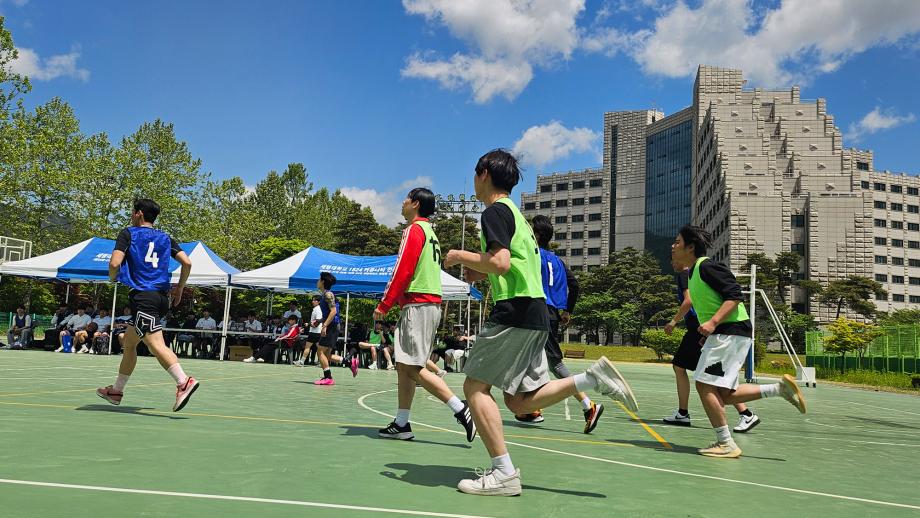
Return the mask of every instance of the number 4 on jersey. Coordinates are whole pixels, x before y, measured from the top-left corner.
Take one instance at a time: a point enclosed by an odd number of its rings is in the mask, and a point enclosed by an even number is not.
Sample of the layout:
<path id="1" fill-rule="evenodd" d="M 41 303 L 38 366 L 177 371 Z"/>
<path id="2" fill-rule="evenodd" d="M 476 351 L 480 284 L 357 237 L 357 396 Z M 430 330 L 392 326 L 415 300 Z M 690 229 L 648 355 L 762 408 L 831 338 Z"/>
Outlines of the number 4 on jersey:
<path id="1" fill-rule="evenodd" d="M 147 253 L 144 259 L 145 262 L 151 263 L 154 269 L 158 269 L 158 264 L 159 260 L 158 256 L 154 251 L 154 242 L 149 242 Z"/>

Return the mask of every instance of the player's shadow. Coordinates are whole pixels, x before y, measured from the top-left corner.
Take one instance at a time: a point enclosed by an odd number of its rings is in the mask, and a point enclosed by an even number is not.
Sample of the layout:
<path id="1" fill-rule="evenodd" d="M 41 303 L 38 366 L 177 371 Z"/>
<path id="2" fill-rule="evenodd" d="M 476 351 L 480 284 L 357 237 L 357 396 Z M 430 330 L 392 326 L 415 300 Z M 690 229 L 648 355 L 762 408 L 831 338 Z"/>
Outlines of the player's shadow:
<path id="1" fill-rule="evenodd" d="M 920 430 L 920 427 L 905 424 L 881 419 L 853 416 L 846 416 L 849 419 L 860 421 L 865 423 L 894 428 L 916 430 Z"/>
<path id="2" fill-rule="evenodd" d="M 378 429 L 371 427 L 349 426 L 348 425 L 339 427 L 345 430 L 344 436 L 362 436 L 379 441 L 392 441 L 392 439 L 385 439 L 378 436 Z M 415 437 L 410 442 L 414 443 L 435 445 L 467 449 L 471 449 L 470 444 L 452 443 L 446 443 L 426 440 Z"/>
<path id="3" fill-rule="evenodd" d="M 95 404 L 96 405 L 85 405 L 75 409 L 78 411 L 83 411 L 106 412 L 113 413 L 130 414 L 148 417 L 175 419 L 185 420 L 188 417 L 157 413 L 152 413 L 142 412 L 145 410 L 154 410 L 153 408 L 147 407 L 116 406 Z"/>
<path id="4" fill-rule="evenodd" d="M 661 451 L 668 453 L 688 454 L 703 458 L 698 452 L 699 447 L 694 447 L 670 443 L 671 448 L 668 448 L 662 444 L 656 441 L 640 440 L 627 440 L 607 439 L 608 442 L 623 444 L 629 444 L 643 448 Z M 786 462 L 786 459 L 770 457 L 764 457 L 749 455 L 745 453 L 741 458 Z"/>
<path id="5" fill-rule="evenodd" d="M 535 423 L 531 424 L 518 422 L 513 420 L 503 420 L 503 424 L 505 428 L 513 428 L 521 430 L 540 431 L 548 431 L 581 435 L 582 433 L 580 430 L 562 429 L 543 426 L 544 423 Z"/>
<path id="6" fill-rule="evenodd" d="M 460 480 L 467 478 L 478 478 L 475 472 L 465 467 L 434 465 L 424 465 L 405 463 L 391 463 L 384 466 L 390 470 L 380 472 L 381 476 L 419 486 L 430 487 L 444 487 L 455 488 Z M 599 498 L 607 498 L 605 494 L 555 488 L 547 488 L 533 485 L 523 484 L 522 488 L 526 490 L 550 492 L 569 496 Z M 400 474 L 393 471 L 405 472 Z"/>

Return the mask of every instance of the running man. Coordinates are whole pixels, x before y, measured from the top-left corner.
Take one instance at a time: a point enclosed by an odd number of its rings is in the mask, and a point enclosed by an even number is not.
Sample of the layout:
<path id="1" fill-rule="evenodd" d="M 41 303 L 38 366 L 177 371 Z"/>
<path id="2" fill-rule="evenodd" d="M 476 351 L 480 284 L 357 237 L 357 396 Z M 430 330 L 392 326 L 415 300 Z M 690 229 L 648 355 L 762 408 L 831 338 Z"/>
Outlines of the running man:
<path id="1" fill-rule="evenodd" d="M 494 496 L 514 496 L 522 493 L 520 470 L 513 465 L 504 440 L 501 415 L 490 390 L 495 385 L 503 392 L 506 406 L 516 414 L 526 414 L 551 405 L 589 389 L 596 390 L 622 403 L 633 412 L 638 406 L 629 386 L 609 360 L 604 356 L 583 373 L 567 378 L 549 381 L 545 349 L 549 320 L 541 276 L 540 254 L 533 231 L 508 195 L 521 178 L 517 161 L 507 150 L 497 149 L 482 155 L 475 168 L 474 183 L 477 198 L 487 207 L 481 216 L 481 252 L 450 250 L 443 263 L 447 267 L 462 263 L 466 268 L 466 281 L 489 279 L 494 307 L 468 355 L 464 370 L 466 374 L 464 389 L 479 434 L 491 458 L 491 467 L 480 478 L 460 480 L 458 489 L 467 494 Z"/>
<path id="2" fill-rule="evenodd" d="M 336 282 L 335 276 L 328 272 L 321 272 L 320 277 L 317 281 L 317 289 L 321 291 L 319 305 L 322 317 L 322 327 L 318 350 L 320 365 L 323 372 L 323 377 L 315 381 L 314 385 L 334 385 L 330 367 L 330 361 L 343 362 L 343 357 L 332 353 L 338 341 L 339 331 L 338 303 L 335 296 L 331 289 Z M 353 357 L 349 366 L 354 378 L 357 374 L 357 357 Z"/>
<path id="3" fill-rule="evenodd" d="M 119 405 L 123 398 L 124 388 L 137 364 L 137 346 L 142 341 L 177 384 L 176 399 L 172 411 L 180 411 L 187 403 L 200 384 L 196 379 L 185 374 L 175 355 L 165 342 L 160 321 L 169 309 L 169 294 L 171 275 L 169 268 L 169 257 L 174 258 L 181 266 L 179 283 L 173 288 L 172 299 L 173 306 L 178 306 L 191 269 L 192 263 L 173 238 L 164 232 L 153 228 L 153 224 L 160 213 L 160 207 L 153 199 L 137 199 L 134 203 L 130 226 L 122 230 L 118 235 L 109 265 L 109 277 L 113 282 L 117 281 L 129 287 L 129 302 L 133 316 L 134 324 L 125 330 L 123 354 L 115 384 L 97 389 L 97 395 L 114 405 Z"/>
<path id="4" fill-rule="evenodd" d="M 716 441 L 706 448 L 697 450 L 701 455 L 722 458 L 738 458 L 743 452 L 733 440 L 726 420 L 724 406 L 780 395 L 804 414 L 806 407 L 804 396 L 791 375 L 783 375 L 781 382 L 767 385 L 739 384 L 740 369 L 752 344 L 752 326 L 744 305 L 741 287 L 728 267 L 705 256 L 711 242 L 711 235 L 701 227 L 688 225 L 681 228 L 672 246 L 672 259 L 679 267 L 689 267 L 688 288 L 690 299 L 701 323 L 697 330 L 706 339 L 694 375 L 697 392 L 716 435 Z"/>
<path id="5" fill-rule="evenodd" d="M 699 322 L 690 297 L 688 288 L 689 268 L 680 265 L 672 260 L 672 266 L 677 273 L 677 298 L 680 306 L 676 315 L 665 327 L 665 333 L 670 335 L 682 318 L 686 327 L 686 332 L 678 349 L 672 360 L 672 366 L 675 373 L 679 405 L 678 409 L 673 415 L 663 418 L 664 424 L 683 426 L 691 426 L 690 415 L 688 409 L 690 386 L 687 370 L 695 371 L 701 354 L 704 337 L 698 333 Z M 738 403 L 734 405 L 739 414 L 739 422 L 734 428 L 734 432 L 745 433 L 760 423 L 760 418 L 743 403 Z"/>
<path id="6" fill-rule="evenodd" d="M 573 376 L 563 362 L 563 355 L 559 342 L 559 323 L 568 324 L 580 293 L 577 279 L 568 267 L 556 254 L 549 250 L 551 241 L 554 235 L 554 228 L 548 217 L 539 214 L 530 221 L 540 250 L 542 284 L 549 313 L 549 326 L 545 350 L 550 370 L 557 379 L 567 378 Z M 592 432 L 604 410 L 603 405 L 597 405 L 583 391 L 573 396 L 582 406 L 585 423 L 583 433 L 588 434 Z M 538 410 L 532 413 L 514 416 L 519 421 L 533 423 L 543 422 L 542 412 Z"/>
<path id="7" fill-rule="evenodd" d="M 409 224 L 404 230 L 394 272 L 373 315 L 374 320 L 381 321 L 392 306 L 399 305 L 398 338 L 395 345 L 395 358 L 398 381 L 398 408 L 394 421 L 378 431 L 379 437 L 406 440 L 414 438 L 409 421 L 411 407 L 417 383 L 448 406 L 459 424 L 464 428 L 467 441 L 472 442 L 477 432 L 468 405 L 454 394 L 443 379 L 426 368 L 434 344 L 441 315 L 441 251 L 439 242 L 428 219 L 435 211 L 435 196 L 428 188 L 416 188 L 409 191 L 402 205 L 402 215 Z"/>

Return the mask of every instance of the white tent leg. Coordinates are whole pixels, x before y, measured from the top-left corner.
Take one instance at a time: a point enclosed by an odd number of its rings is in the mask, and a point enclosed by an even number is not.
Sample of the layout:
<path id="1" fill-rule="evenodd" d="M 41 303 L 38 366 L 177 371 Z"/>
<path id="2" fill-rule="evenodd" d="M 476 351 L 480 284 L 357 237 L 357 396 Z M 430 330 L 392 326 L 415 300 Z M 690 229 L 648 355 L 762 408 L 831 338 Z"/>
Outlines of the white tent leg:
<path id="1" fill-rule="evenodd" d="M 348 332 L 349 328 L 348 325 L 349 321 L 350 299 L 350 293 L 346 293 L 346 306 L 345 325 L 344 340 L 345 342 L 343 346 L 343 358 L 346 352 L 348 340 Z M 336 347 L 334 343 L 333 348 Z"/>
<path id="2" fill-rule="evenodd" d="M 114 332 L 114 317 L 112 317 L 112 325 L 110 325 L 108 347 L 108 354 L 111 355 L 113 342 Z M 113 292 L 112 305 L 111 315 L 115 315 L 116 309 L 116 302 L 118 282 L 114 284 Z"/>
<path id="3" fill-rule="evenodd" d="M 70 284 L 69 283 L 66 285 L 65 298 L 65 303 L 69 303 L 70 288 Z"/>
<path id="4" fill-rule="evenodd" d="M 467 299 L 466 316 L 466 328 L 465 333 L 467 333 L 467 336 L 470 331 L 470 311 L 471 299 L 468 295 Z"/>
<path id="5" fill-rule="evenodd" d="M 232 287 L 227 286 L 225 293 L 225 302 L 223 320 L 223 327 L 221 331 L 221 343 L 220 360 L 223 361 L 225 357 L 227 333 L 227 330 L 229 326 L 228 320 L 229 318 L 230 302 L 232 295 Z"/>

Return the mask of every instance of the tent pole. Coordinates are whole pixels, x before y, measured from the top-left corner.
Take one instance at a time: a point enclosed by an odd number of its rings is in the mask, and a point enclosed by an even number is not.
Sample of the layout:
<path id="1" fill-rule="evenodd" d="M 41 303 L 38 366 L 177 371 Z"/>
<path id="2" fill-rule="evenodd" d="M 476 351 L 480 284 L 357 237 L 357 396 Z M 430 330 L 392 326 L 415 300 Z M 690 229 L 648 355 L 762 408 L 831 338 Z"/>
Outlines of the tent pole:
<path id="1" fill-rule="evenodd" d="M 223 327 L 221 331 L 221 345 L 220 360 L 223 361 L 225 357 L 227 332 L 229 325 L 228 321 L 229 317 L 230 300 L 232 296 L 232 288 L 228 285 L 225 292 L 225 302 L 223 320 Z"/>
<path id="2" fill-rule="evenodd" d="M 470 332 L 470 311 L 471 299 L 469 295 L 468 295 L 467 299 L 466 318 L 466 327 L 465 332 L 468 333 Z"/>
<path id="3" fill-rule="evenodd" d="M 345 328 L 344 337 L 345 343 L 343 347 L 343 358 L 346 353 L 347 346 L 348 340 L 348 330 L 350 303 L 350 293 L 346 293 L 346 307 L 345 324 Z"/>
<path id="4" fill-rule="evenodd" d="M 70 288 L 70 284 L 68 282 L 66 286 L 65 299 L 65 303 L 69 303 Z"/>
<path id="5" fill-rule="evenodd" d="M 111 321 L 109 333 L 108 353 L 110 356 L 112 352 L 112 348 L 114 333 L 114 317 L 116 309 L 116 304 L 117 290 L 118 284 L 116 281 L 113 288 L 112 309 L 110 314 Z"/>

